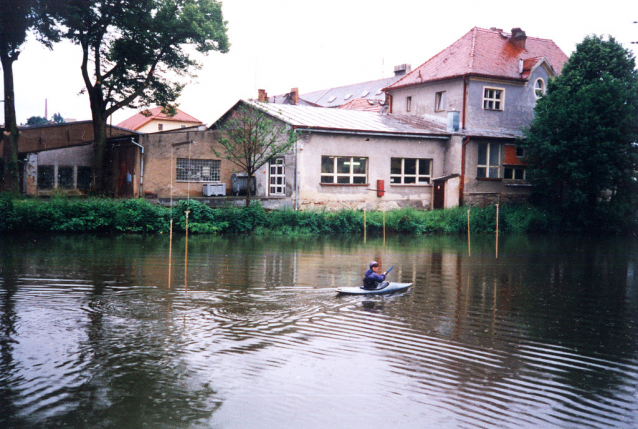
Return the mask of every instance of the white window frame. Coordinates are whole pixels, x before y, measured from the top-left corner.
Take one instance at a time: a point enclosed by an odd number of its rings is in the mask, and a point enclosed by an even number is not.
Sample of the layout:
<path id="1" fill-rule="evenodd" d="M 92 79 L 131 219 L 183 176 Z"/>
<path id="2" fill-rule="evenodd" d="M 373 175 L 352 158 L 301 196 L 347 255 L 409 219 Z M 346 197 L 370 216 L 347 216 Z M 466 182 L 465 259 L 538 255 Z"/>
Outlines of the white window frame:
<path id="1" fill-rule="evenodd" d="M 522 166 L 504 166 L 503 169 L 503 178 L 507 180 L 512 180 L 525 181 L 526 179 L 526 168 Z M 516 171 L 522 171 L 522 178 L 516 178 Z M 512 177 L 507 177 L 509 172 L 511 176 Z"/>
<path id="2" fill-rule="evenodd" d="M 176 158 L 176 182 L 219 182 L 221 177 L 221 160 L 205 159 Z M 209 167 L 209 171 L 205 169 Z"/>
<path id="3" fill-rule="evenodd" d="M 503 88 L 483 86 L 483 101 L 482 105 L 484 110 L 499 111 L 504 111 L 505 89 Z"/>
<path id="4" fill-rule="evenodd" d="M 446 96 L 446 91 L 440 91 L 435 93 L 435 112 L 445 111 L 447 109 Z"/>
<path id="5" fill-rule="evenodd" d="M 285 195 L 286 186 L 285 173 L 285 159 L 282 157 L 278 157 L 271 159 L 270 163 L 269 174 L 269 191 L 270 195 Z"/>
<path id="6" fill-rule="evenodd" d="M 495 143 L 486 143 L 482 142 L 478 144 L 477 151 L 477 179 L 500 179 L 501 153 L 501 144 Z M 480 164 L 480 153 L 482 145 L 486 145 L 485 164 Z M 496 151 L 497 164 L 491 163 L 494 153 Z M 485 170 L 481 174 L 481 169 Z"/>
<path id="7" fill-rule="evenodd" d="M 538 99 L 545 95 L 546 91 L 546 85 L 544 79 L 540 78 L 537 78 L 534 84 L 534 94 L 536 98 L 537 99 Z M 540 90 L 541 94 L 539 96 L 538 92 Z M 540 86 L 539 88 L 539 84 L 540 82 Z"/>
<path id="8" fill-rule="evenodd" d="M 368 175 L 369 158 L 357 156 L 335 156 L 323 155 L 321 159 L 322 168 L 321 175 L 321 184 L 331 184 L 346 185 L 351 184 L 364 185 L 368 183 L 367 175 Z M 354 168 L 360 160 L 365 160 L 365 173 L 355 173 Z M 348 165 L 350 169 L 348 173 L 338 171 L 339 160 L 343 160 L 343 165 Z M 326 162 L 331 158 L 332 158 L 333 163 L 331 168 L 333 172 L 324 172 L 323 169 L 324 165 L 330 165 Z"/>
<path id="9" fill-rule="evenodd" d="M 390 184 L 395 185 L 418 185 L 422 186 L 431 184 L 432 174 L 431 174 L 433 162 L 432 159 L 424 158 L 396 158 L 391 158 Z M 406 174 L 405 164 L 406 160 L 415 160 L 415 174 Z M 392 170 L 393 161 L 400 160 L 400 173 L 393 173 Z M 420 171 L 420 161 L 428 161 L 428 171 L 424 172 Z M 406 183 L 406 178 L 410 181 L 409 183 Z M 414 182 L 411 182 L 413 178 Z"/>

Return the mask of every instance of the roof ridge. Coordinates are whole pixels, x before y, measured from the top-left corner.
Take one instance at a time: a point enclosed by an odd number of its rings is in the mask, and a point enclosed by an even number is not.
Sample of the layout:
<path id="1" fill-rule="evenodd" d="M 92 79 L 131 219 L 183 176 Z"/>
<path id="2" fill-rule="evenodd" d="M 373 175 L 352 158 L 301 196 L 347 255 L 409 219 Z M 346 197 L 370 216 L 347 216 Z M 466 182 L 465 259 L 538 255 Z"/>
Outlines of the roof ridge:
<path id="1" fill-rule="evenodd" d="M 478 27 L 474 27 L 472 31 L 473 31 L 472 40 L 472 47 L 470 53 L 470 63 L 468 64 L 468 68 L 470 72 L 473 70 L 476 42 L 476 38 Z"/>

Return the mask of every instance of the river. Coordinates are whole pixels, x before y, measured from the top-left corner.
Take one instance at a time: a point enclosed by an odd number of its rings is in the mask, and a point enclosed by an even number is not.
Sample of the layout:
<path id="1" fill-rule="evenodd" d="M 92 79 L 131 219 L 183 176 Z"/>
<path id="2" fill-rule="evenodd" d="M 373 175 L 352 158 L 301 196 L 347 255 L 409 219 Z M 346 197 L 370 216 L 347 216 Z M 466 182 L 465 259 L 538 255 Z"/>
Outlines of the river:
<path id="1" fill-rule="evenodd" d="M 0 427 L 5 428 L 394 428 L 634 428 L 638 426 L 638 244 L 636 237 L 500 237 L 497 255 L 493 236 L 473 236 L 470 248 L 466 237 L 374 237 L 284 238 L 189 236 L 186 255 L 184 235 L 174 237 L 169 268 L 169 236 L 148 235 L 0 237 Z M 379 260 L 383 271 L 394 265 L 390 280 L 414 283 L 407 292 L 375 297 L 337 296 L 333 288 L 358 284 L 370 260 Z"/>

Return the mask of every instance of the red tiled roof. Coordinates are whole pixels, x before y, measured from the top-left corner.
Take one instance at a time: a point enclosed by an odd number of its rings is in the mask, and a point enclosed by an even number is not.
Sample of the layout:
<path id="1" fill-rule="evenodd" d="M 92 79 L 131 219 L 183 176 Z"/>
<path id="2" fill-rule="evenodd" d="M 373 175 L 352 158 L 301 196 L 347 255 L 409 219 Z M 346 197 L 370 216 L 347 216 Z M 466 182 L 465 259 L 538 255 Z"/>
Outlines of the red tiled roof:
<path id="1" fill-rule="evenodd" d="M 119 127 L 133 130 L 137 130 L 152 120 L 156 120 L 180 122 L 192 123 L 194 125 L 201 125 L 203 123 L 197 119 L 176 108 L 177 114 L 171 117 L 163 113 L 162 112 L 162 107 L 156 107 L 143 111 L 151 114 L 147 117 L 141 113 L 136 114 L 117 125 Z"/>
<path id="2" fill-rule="evenodd" d="M 375 112 L 380 112 L 384 107 L 380 101 L 375 100 L 371 100 L 360 98 L 355 98 L 349 102 L 342 105 L 338 107 L 340 109 Z"/>
<path id="3" fill-rule="evenodd" d="M 519 80 L 525 78 L 520 72 L 519 60 L 523 60 L 524 64 L 530 68 L 545 58 L 558 75 L 568 57 L 552 40 L 530 37 L 526 37 L 525 48 L 521 48 L 511 41 L 511 35 L 498 30 L 491 30 L 475 27 L 451 45 L 386 89 L 393 89 L 413 85 L 417 85 L 425 82 L 463 76 L 467 74 Z"/>

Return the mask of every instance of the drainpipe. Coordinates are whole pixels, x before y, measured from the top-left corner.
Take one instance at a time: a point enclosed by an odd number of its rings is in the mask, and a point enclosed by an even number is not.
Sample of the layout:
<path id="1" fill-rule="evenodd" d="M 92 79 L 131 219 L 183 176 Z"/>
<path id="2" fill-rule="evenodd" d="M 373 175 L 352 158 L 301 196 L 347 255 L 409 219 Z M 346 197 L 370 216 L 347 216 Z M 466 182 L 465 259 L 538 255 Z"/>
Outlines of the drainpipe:
<path id="1" fill-rule="evenodd" d="M 299 207 L 299 188 L 298 173 L 299 151 L 299 138 L 295 143 L 295 167 L 294 171 L 295 177 L 295 211 L 298 211 Z M 296 133 L 296 129 L 292 132 Z"/>
<path id="2" fill-rule="evenodd" d="M 141 148 L 141 152 L 140 171 L 140 198 L 143 194 L 143 187 L 144 167 L 144 158 L 143 160 L 144 154 L 144 147 L 141 145 L 135 142 L 133 137 L 131 137 L 131 143 Z"/>
<path id="3" fill-rule="evenodd" d="M 459 188 L 459 206 L 463 206 L 464 187 L 465 181 L 466 159 L 466 147 L 469 142 L 470 138 L 466 136 L 462 144 L 462 155 L 461 176 L 461 180 Z"/>
<path id="4" fill-rule="evenodd" d="M 465 129 L 466 127 L 466 102 L 467 94 L 466 96 L 467 86 L 467 75 L 463 75 L 463 89 L 462 110 L 462 127 L 460 128 Z"/>

